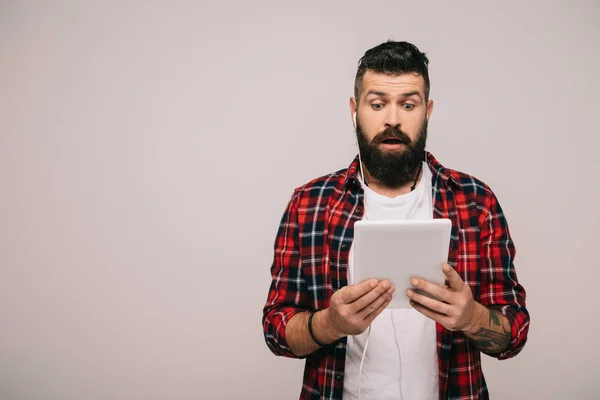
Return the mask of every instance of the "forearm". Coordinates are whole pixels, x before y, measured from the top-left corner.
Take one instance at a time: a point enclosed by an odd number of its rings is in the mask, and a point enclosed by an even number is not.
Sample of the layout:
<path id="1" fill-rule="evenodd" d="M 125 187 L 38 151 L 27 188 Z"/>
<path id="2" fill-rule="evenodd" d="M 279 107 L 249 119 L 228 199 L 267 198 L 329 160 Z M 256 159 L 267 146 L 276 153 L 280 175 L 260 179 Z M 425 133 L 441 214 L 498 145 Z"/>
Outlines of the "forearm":
<path id="1" fill-rule="evenodd" d="M 511 328 L 509 320 L 499 312 L 493 309 L 489 309 L 476 302 L 477 308 L 476 317 L 474 323 L 467 329 L 463 331 L 468 338 L 481 350 L 487 353 L 495 354 L 504 352 L 509 346 L 511 338 Z"/>
<path id="2" fill-rule="evenodd" d="M 308 325 L 308 319 L 311 312 L 304 312 L 296 315 L 290 319 L 286 327 L 285 333 L 287 342 L 290 349 L 296 356 L 301 357 L 317 351 L 320 347 L 312 338 L 309 332 Z M 318 341 L 325 344 L 333 343 L 343 336 L 336 334 L 330 323 L 328 323 L 327 314 L 327 310 L 318 311 L 313 317 L 312 322 L 313 333 Z"/>

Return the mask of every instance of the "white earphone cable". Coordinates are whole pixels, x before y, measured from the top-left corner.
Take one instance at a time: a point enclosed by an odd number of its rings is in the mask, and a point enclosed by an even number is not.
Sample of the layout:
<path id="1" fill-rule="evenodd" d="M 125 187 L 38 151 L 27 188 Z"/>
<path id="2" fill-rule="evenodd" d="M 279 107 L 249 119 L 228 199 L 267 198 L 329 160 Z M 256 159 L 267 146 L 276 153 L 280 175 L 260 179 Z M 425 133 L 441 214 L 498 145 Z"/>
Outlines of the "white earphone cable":
<path id="1" fill-rule="evenodd" d="M 403 400 L 402 389 L 402 357 L 400 347 L 398 341 L 398 337 L 395 323 L 394 318 L 394 309 L 392 309 L 390 315 L 391 313 L 391 318 L 393 329 L 394 337 L 396 345 L 398 351 L 399 363 L 399 371 L 400 371 L 398 384 L 399 382 L 399 400 Z"/>
<path id="2" fill-rule="evenodd" d="M 362 370 L 365 358 L 368 345 L 371 331 L 371 325 L 369 325 L 366 342 L 365 341 L 365 346 L 363 352 L 359 369 L 358 386 L 359 400 L 362 400 L 361 391 L 361 382 Z"/>
<path id="3" fill-rule="evenodd" d="M 360 151 L 360 147 L 358 143 L 358 139 L 356 136 L 356 142 L 358 151 L 359 163 L 360 170 L 362 178 L 366 181 L 366 179 L 363 171 L 362 160 Z M 353 123 L 355 130 L 356 128 L 356 127 L 357 121 L 356 123 L 357 114 L 358 113 L 354 112 L 353 117 Z"/>

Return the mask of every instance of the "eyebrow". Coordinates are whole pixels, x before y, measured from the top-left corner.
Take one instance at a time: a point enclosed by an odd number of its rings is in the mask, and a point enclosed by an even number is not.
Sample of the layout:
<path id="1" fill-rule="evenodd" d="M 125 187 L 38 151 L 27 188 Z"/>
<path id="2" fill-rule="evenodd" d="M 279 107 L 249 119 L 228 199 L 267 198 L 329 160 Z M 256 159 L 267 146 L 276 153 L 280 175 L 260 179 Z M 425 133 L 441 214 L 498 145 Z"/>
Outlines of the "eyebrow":
<path id="1" fill-rule="evenodd" d="M 382 97 L 386 97 L 389 95 L 385 92 L 382 92 L 373 90 L 369 90 L 366 94 L 365 97 L 367 97 L 371 95 L 374 95 Z M 421 97 L 421 95 L 419 91 L 413 91 L 405 93 L 404 93 L 400 96 L 404 97 L 408 97 L 416 95 L 420 97 Z"/>

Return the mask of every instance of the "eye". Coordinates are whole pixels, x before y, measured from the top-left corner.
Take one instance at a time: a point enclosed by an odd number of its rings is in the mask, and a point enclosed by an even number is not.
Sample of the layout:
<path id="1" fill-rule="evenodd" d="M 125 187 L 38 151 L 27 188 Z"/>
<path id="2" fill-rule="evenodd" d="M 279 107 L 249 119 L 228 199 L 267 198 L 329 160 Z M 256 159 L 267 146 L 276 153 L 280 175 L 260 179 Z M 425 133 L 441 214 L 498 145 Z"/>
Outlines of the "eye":
<path id="1" fill-rule="evenodd" d="M 371 105 L 374 110 L 380 110 L 382 109 L 384 105 L 379 103 L 375 103 Z"/>
<path id="2" fill-rule="evenodd" d="M 403 103 L 403 108 L 408 111 L 410 111 L 416 107 L 412 104 L 406 103 L 404 105 Z"/>

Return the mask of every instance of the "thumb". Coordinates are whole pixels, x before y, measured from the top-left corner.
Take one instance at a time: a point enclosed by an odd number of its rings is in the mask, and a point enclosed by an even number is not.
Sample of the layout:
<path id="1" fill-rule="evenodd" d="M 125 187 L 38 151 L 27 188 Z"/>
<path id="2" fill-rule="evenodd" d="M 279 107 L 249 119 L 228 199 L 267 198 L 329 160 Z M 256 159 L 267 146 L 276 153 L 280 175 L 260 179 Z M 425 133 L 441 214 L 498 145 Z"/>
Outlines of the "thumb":
<path id="1" fill-rule="evenodd" d="M 460 276 L 457 271 L 448 264 L 444 264 L 442 268 L 444 273 L 446 276 L 448 283 L 449 287 L 455 289 L 460 289 L 464 286 L 464 282 Z"/>

